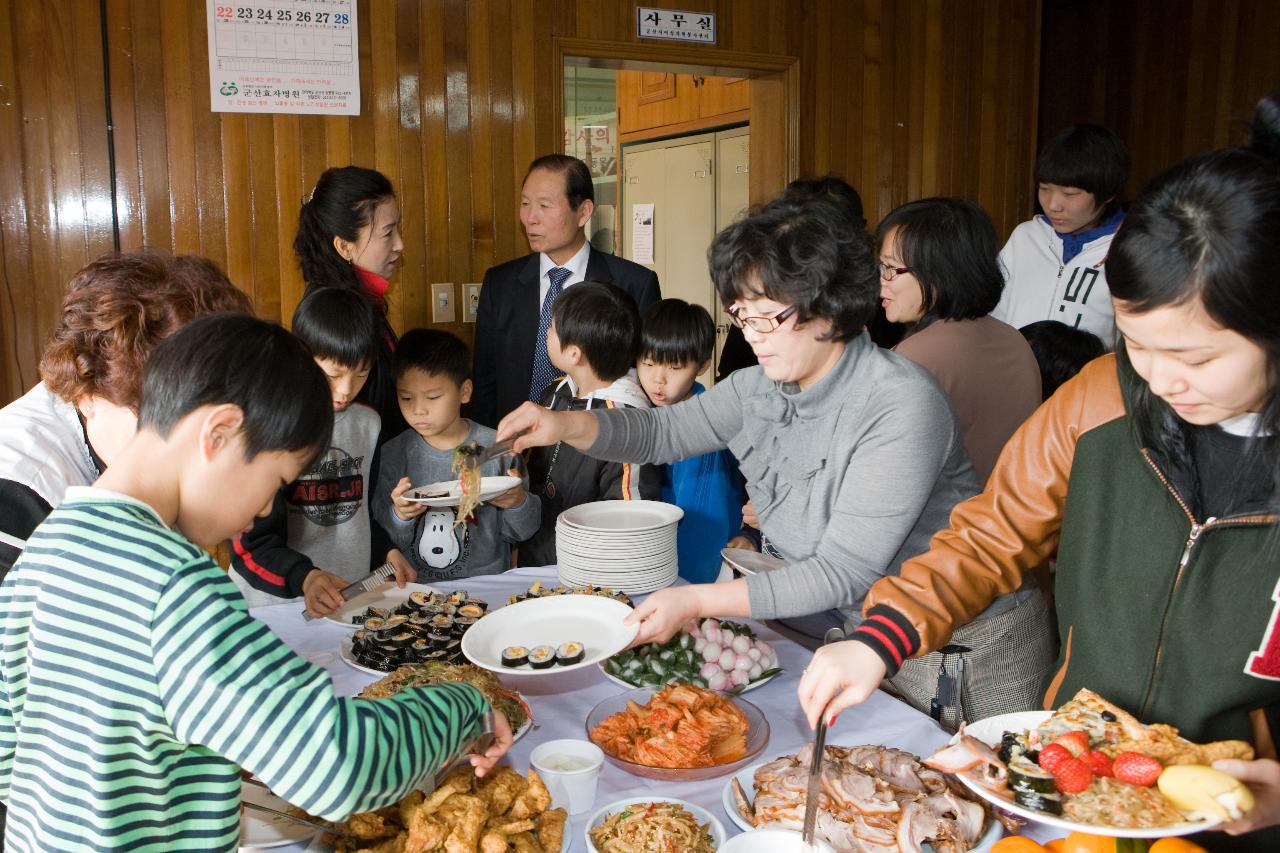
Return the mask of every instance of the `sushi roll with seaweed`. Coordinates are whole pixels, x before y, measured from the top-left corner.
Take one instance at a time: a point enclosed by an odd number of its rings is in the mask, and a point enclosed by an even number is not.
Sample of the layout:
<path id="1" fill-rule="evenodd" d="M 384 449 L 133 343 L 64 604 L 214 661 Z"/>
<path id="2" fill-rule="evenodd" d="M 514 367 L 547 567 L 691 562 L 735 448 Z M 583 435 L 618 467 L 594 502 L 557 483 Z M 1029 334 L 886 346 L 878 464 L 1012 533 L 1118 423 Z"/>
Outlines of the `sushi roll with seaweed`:
<path id="1" fill-rule="evenodd" d="M 542 645 L 531 649 L 528 654 L 528 663 L 534 669 L 546 669 L 552 667 L 555 663 L 556 655 L 556 651 L 554 647 L 547 645 Z"/>
<path id="2" fill-rule="evenodd" d="M 564 643 L 559 646 L 556 652 L 555 661 L 557 665 L 567 666 L 579 663 L 584 659 L 585 648 L 583 643 L 576 641 L 570 641 Z"/>
<path id="3" fill-rule="evenodd" d="M 501 657 L 503 666 L 511 668 L 521 667 L 528 663 L 529 657 L 529 650 L 523 646 L 511 646 L 503 649 Z"/>

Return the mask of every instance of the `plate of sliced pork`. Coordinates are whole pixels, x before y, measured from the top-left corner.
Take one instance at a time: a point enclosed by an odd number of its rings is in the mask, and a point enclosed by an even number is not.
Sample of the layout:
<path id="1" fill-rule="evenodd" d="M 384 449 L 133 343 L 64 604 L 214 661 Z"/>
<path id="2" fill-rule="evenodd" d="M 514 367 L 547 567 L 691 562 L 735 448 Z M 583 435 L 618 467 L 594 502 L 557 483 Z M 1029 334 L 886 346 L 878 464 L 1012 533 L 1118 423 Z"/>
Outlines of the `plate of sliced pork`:
<path id="1" fill-rule="evenodd" d="M 815 833 L 840 853 L 868 850 L 909 853 L 961 853 L 987 850 L 1004 834 L 1001 822 L 982 800 L 949 783 L 943 773 L 924 766 L 914 754 L 882 746 L 825 746 L 820 803 Z M 801 830 L 804 816 L 804 803 L 813 745 L 808 743 L 799 753 L 749 767 L 736 774 L 723 791 L 722 804 L 729 818 L 742 829 L 773 827 Z"/>

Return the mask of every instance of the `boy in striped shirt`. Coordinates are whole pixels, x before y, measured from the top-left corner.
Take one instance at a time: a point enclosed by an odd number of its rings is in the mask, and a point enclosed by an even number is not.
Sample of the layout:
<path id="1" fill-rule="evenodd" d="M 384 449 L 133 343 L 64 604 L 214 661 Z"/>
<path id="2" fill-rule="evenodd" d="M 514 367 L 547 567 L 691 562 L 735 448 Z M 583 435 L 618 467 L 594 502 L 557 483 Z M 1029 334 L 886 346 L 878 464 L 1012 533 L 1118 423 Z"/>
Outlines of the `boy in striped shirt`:
<path id="1" fill-rule="evenodd" d="M 310 813 L 332 819 L 389 805 L 426 779 L 478 725 L 489 707 L 480 694 L 465 684 L 413 689 L 377 702 L 336 698 L 326 671 L 303 660 L 246 612 L 241 594 L 203 549 L 226 539 L 269 510 L 278 488 L 296 478 L 329 443 L 333 410 L 326 381 L 303 344 L 281 328 L 244 315 L 214 315 L 189 324 L 155 350 L 146 367 L 138 433 L 94 486 L 74 489 L 37 530 L 0 589 L 0 615 L 7 629 L 0 655 L 0 797 L 9 804 L 6 850 L 234 851 L 238 846 L 240 767 L 253 773 L 279 796 Z M 483 772 L 511 745 L 509 727 L 499 718 L 495 745 L 471 762 Z"/>

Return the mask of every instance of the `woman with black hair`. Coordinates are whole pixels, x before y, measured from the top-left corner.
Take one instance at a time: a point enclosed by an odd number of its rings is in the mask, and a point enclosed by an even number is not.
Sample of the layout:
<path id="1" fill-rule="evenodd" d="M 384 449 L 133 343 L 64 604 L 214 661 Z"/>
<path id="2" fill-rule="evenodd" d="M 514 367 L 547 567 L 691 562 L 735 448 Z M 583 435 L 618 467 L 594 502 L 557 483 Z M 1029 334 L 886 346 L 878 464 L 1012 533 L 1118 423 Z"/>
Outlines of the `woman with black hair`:
<path id="1" fill-rule="evenodd" d="M 880 222 L 876 236 L 880 257 L 880 299 L 889 320 L 906 328 L 905 338 L 893 349 L 931 372 L 945 390 L 980 484 L 985 482 L 1005 442 L 1041 402 L 1039 370 L 1032 350 L 1016 329 L 989 316 L 1005 286 L 997 261 L 996 234 L 989 216 L 976 204 L 959 198 L 928 198 L 899 206 Z"/>
<path id="2" fill-rule="evenodd" d="M 908 658 L 938 648 L 996 596 L 1021 586 L 1026 573 L 1056 550 L 1055 604 L 1062 646 L 1056 671 L 1043 683 L 1039 707 L 1055 708 L 1086 686 L 1145 721 L 1171 724 L 1192 741 L 1235 739 L 1252 743 L 1258 760 L 1215 763 L 1252 786 L 1258 805 L 1225 829 L 1232 834 L 1272 827 L 1242 838 L 1207 837 L 1202 845 L 1232 851 L 1280 849 L 1280 766 L 1274 760 L 1280 717 L 1280 313 L 1276 274 L 1280 262 L 1280 97 L 1260 104 L 1250 148 L 1227 149 L 1187 159 L 1156 178 L 1133 204 L 1107 259 L 1119 341 L 1116 353 L 1094 360 L 1041 407 L 1010 441 L 983 493 L 959 506 L 928 552 L 903 564 L 900 576 L 881 579 L 866 596 L 865 620 L 849 641 L 820 649 L 801 681 L 799 695 L 812 724 L 830 699 L 830 716 L 864 699 Z"/>
<path id="3" fill-rule="evenodd" d="M 777 571 L 723 583 L 693 585 L 652 593 L 631 618 L 641 622 L 638 642 L 668 638 L 694 617 L 747 616 L 757 619 L 814 616 L 828 627 L 855 624 L 864 592 L 882 576 L 895 574 L 902 559 L 926 550 L 930 536 L 944 525 L 954 503 L 977 492 L 977 484 L 943 392 L 924 371 L 906 359 L 874 345 L 863 329 L 874 307 L 879 281 L 868 235 L 853 230 L 833 206 L 816 200 L 797 205 L 783 198 L 718 233 L 710 249 L 710 268 L 720 296 L 758 357 L 760 366 L 740 370 L 704 393 L 669 407 L 582 413 L 551 412 L 529 404 L 515 411 L 500 423 L 499 439 L 529 428 L 516 448 L 565 442 L 597 458 L 662 464 L 728 447 L 740 466 L 766 542 L 789 564 Z M 1013 609 L 1014 594 L 993 605 L 992 614 Z"/>
<path id="4" fill-rule="evenodd" d="M 1041 320 L 1055 320 L 1092 332 L 1110 347 L 1114 336 L 1113 311 L 1107 287 L 1106 263 L 1109 246 L 1124 216 L 1119 197 L 1128 178 L 1129 158 L 1125 144 L 1110 130 L 1097 124 L 1076 124 L 1058 133 L 1039 154 L 1034 170 L 1040 214 L 1016 227 L 999 256 L 1008 283 L 992 316 L 1016 328 Z"/>
<path id="5" fill-rule="evenodd" d="M 392 437 L 407 429 L 396 398 L 391 359 L 397 337 L 387 318 L 389 279 L 399 267 L 404 244 L 399 230 L 400 212 L 391 182 L 378 171 L 356 166 L 328 168 L 320 177 L 300 212 L 298 229 L 293 246 L 309 293 L 317 289 L 332 287 L 361 292 L 374 306 L 383 326 L 378 356 L 359 399 L 374 407 L 382 418 L 382 435 Z"/>

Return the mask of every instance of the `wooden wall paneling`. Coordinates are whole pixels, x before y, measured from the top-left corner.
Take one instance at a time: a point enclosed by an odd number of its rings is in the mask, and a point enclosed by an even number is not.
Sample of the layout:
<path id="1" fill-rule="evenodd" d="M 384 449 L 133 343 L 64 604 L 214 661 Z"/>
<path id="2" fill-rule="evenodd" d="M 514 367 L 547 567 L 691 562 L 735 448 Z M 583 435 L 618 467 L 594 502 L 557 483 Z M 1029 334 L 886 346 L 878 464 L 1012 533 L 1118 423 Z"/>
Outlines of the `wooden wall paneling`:
<path id="1" fill-rule="evenodd" d="M 419 97 L 421 112 L 421 142 L 423 149 L 424 188 L 423 193 L 423 241 L 418 258 L 410 256 L 406 244 L 406 263 L 402 273 L 412 266 L 421 267 L 424 280 L 441 274 L 449 268 L 449 175 L 444 34 L 446 25 L 443 6 L 436 4 L 423 4 L 420 8 L 420 64 Z M 429 293 L 421 298 L 423 315 L 414 322 L 426 323 L 430 318 Z"/>
<path id="2" fill-rule="evenodd" d="M 863 28 L 862 49 L 863 84 L 861 89 L 862 115 L 861 141 L 862 151 L 859 180 L 854 182 L 862 195 L 865 214 L 872 225 L 889 212 L 881 200 L 883 186 L 879 166 L 884 141 L 881 130 L 881 90 L 884 65 L 882 24 L 883 6 L 881 0 L 868 0 L 862 5 L 865 17 Z"/>
<path id="3" fill-rule="evenodd" d="M 126 40 L 131 58 L 135 100 L 133 104 L 137 135 L 137 160 L 140 194 L 140 218 L 142 246 L 171 251 L 174 247 L 170 205 L 170 156 L 166 123 L 169 117 L 165 94 L 164 46 L 160 24 L 161 12 L 159 0 L 147 0 L 131 4 L 128 29 L 122 32 L 111 32 L 108 36 L 119 35 Z"/>
<path id="4" fill-rule="evenodd" d="M 189 105 L 194 143 L 195 197 L 194 202 L 198 223 L 198 247 L 193 250 L 211 259 L 226 271 L 228 265 L 226 184 L 224 177 L 221 143 L 221 114 L 214 113 L 200 99 L 209 89 L 207 54 L 207 35 L 204 12 L 190 12 L 186 17 L 185 37 L 190 47 L 192 77 L 189 94 Z"/>
<path id="5" fill-rule="evenodd" d="M 82 207 L 84 214 L 84 260 L 88 261 L 114 248 L 113 218 L 109 161 L 105 145 L 106 92 L 102 84 L 103 63 L 101 17 L 97 10 L 86 4 L 74 3 L 74 41 L 70 60 L 75 76 L 76 132 L 70 143 L 80 154 L 77 170 L 80 180 L 81 198 L 75 199 L 75 204 Z"/>
<path id="6" fill-rule="evenodd" d="M 496 214 L 493 190 L 499 165 L 494 159 L 491 101 L 493 82 L 491 58 L 491 41 L 503 34 L 494 32 L 494 15 L 488 3 L 470 5 L 468 33 L 470 131 L 475 142 L 471 147 L 472 158 L 470 195 L 472 199 L 468 267 L 449 280 L 459 283 L 472 280 L 467 274 L 472 270 L 484 270 L 493 265 L 495 259 L 493 225 Z M 460 322 L 463 316 L 462 288 L 455 284 L 455 315 Z M 505 176 L 511 170 L 510 163 L 500 164 Z"/>
<path id="7" fill-rule="evenodd" d="M 168 163 L 168 185 L 164 188 L 157 186 L 150 195 L 159 207 L 163 197 L 161 193 L 167 191 L 172 231 L 172 249 L 178 253 L 194 253 L 200 250 L 199 222 L 196 204 L 196 180 L 192 82 L 197 73 L 192 61 L 187 20 L 189 4 L 160 3 L 159 9 L 160 57 L 162 91 L 165 107 L 165 147 Z M 199 74 L 200 78 L 207 80 L 207 74 Z"/>
<path id="8" fill-rule="evenodd" d="M 448 264 L 433 281 L 455 281 L 470 270 L 472 205 L 471 193 L 472 157 L 473 142 L 470 115 L 470 88 L 468 46 L 468 15 L 465 3 L 449 2 L 446 6 L 444 49 L 446 84 L 446 116 L 448 171 L 448 228 L 442 234 L 448 241 Z"/>
<path id="9" fill-rule="evenodd" d="M 820 175 L 830 172 L 830 164 L 838 159 L 833 151 L 841 134 L 833 132 L 833 127 L 842 127 L 841 114 L 834 103 L 835 83 L 840 77 L 845 65 L 845 55 L 833 49 L 833 42 L 829 39 L 816 39 L 812 64 L 805 69 L 806 83 L 811 87 L 811 93 L 806 93 L 804 103 L 813 128 L 813 150 L 812 155 L 813 170 Z M 816 32 L 828 32 L 834 25 L 831 4 L 819 4 L 814 13 Z"/>
<path id="10" fill-rule="evenodd" d="M 21 64 L 19 50 L 27 34 L 14 0 L 1 0 L 0 5 L 0 265 L 0 392 L 5 400 L 16 398 L 37 380 L 38 340 L 34 322 L 38 289 L 34 286 L 33 233 L 29 226 L 31 197 L 26 189 L 28 158 L 24 126 L 30 122 L 28 100 L 36 97 L 35 92 L 24 90 L 18 71 Z"/>
<path id="11" fill-rule="evenodd" d="M 428 296 L 420 283 L 426 279 L 426 243 L 430 238 L 426 223 L 425 177 L 421 98 L 421 38 L 419 4 L 413 0 L 398 0 L 395 18 L 395 48 L 398 122 L 396 146 L 399 153 L 400 171 L 395 181 L 400 211 L 400 227 L 407 251 L 412 242 L 413 258 L 404 255 L 397 281 L 395 302 L 399 309 L 397 329 L 401 332 L 426 324 L 429 320 Z M 417 286 L 404 285 L 417 279 Z"/>
<path id="12" fill-rule="evenodd" d="M 302 296 L 305 286 L 292 246 L 297 230 L 302 189 L 300 123 L 304 117 L 296 115 L 278 115 L 272 117 L 271 127 L 273 135 L 275 172 L 273 176 L 275 216 L 272 223 L 275 233 L 275 257 L 269 261 L 277 273 L 279 285 L 279 322 L 288 324 Z"/>
<path id="13" fill-rule="evenodd" d="M 513 128 L 513 108 L 516 98 L 516 75 L 520 72 L 513 57 L 512 43 L 518 32 L 511 15 L 500 9 L 492 18 L 488 60 L 491 67 L 488 102 L 490 129 L 488 140 L 492 150 L 491 215 L 486 225 L 490 265 L 518 256 L 517 235 L 520 231 L 518 221 L 519 185 L 528 162 L 521 162 L 516 152 Z M 480 282 L 487 266 L 475 265 L 465 282 Z"/>

